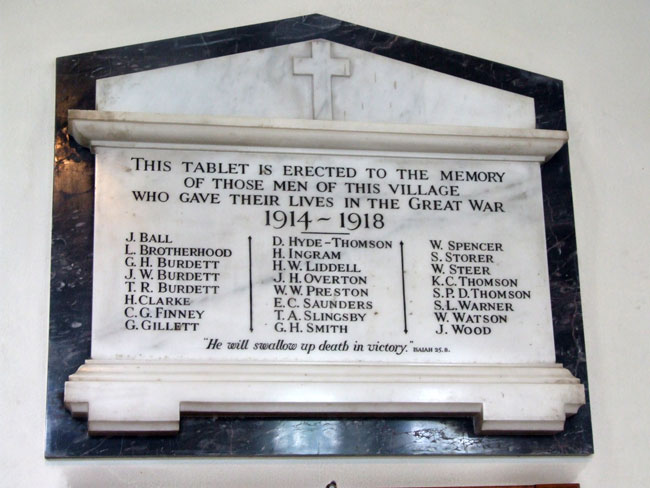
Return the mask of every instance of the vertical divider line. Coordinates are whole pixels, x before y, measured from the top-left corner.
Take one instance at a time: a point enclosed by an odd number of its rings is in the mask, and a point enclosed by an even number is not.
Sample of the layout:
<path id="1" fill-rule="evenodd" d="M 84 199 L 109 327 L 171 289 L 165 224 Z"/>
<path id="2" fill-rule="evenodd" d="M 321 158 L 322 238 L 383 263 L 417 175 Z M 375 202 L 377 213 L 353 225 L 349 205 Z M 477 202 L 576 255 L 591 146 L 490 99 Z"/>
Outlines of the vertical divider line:
<path id="1" fill-rule="evenodd" d="M 250 236 L 248 237 L 249 271 L 249 329 L 251 333 L 254 331 L 253 325 L 253 292 L 252 269 L 252 237 Z"/>
<path id="2" fill-rule="evenodd" d="M 407 316 L 406 298 L 405 285 L 405 279 L 404 256 L 404 245 L 403 241 L 400 241 L 401 268 L 402 288 L 403 308 L 404 330 L 405 335 L 408 333 Z"/>

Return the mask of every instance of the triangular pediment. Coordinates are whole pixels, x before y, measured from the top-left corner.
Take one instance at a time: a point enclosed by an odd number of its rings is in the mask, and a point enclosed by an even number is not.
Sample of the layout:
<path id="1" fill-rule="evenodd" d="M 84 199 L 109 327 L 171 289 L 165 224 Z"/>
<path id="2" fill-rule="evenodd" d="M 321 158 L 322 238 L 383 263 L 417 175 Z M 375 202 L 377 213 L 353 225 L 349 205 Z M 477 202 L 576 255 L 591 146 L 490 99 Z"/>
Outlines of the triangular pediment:
<path id="1" fill-rule="evenodd" d="M 535 128 L 535 111 L 533 98 L 467 80 L 331 41 L 315 40 L 284 45 L 101 79 L 97 81 L 96 110 L 177 114 L 259 117 L 266 118 L 325 119 L 351 121 L 519 128 Z"/>

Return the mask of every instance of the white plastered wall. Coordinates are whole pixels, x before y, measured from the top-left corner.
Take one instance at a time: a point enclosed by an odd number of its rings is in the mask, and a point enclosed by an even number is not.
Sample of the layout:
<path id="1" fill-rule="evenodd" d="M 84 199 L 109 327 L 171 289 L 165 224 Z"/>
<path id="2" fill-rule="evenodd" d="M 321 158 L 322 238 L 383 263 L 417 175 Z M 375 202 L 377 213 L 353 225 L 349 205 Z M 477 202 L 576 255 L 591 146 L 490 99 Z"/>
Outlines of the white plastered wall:
<path id="1" fill-rule="evenodd" d="M 469 485 L 506 483 L 581 482 L 583 487 L 648 486 L 650 469 L 647 457 L 650 429 L 647 412 L 650 395 L 646 377 L 649 366 L 650 260 L 646 245 L 650 240 L 649 158 L 650 150 L 650 28 L 650 4 L 647 0 L 627 1 L 440 1 L 328 0 L 318 1 L 272 0 L 206 1 L 83 0 L 39 1 L 5 0 L 0 3 L 0 219 L 0 486 L 245 486 L 322 487 L 334 478 L 340 487 Z M 55 57 L 278 19 L 316 12 L 536 72 L 564 80 L 570 148 L 596 454 L 590 457 L 526 458 L 411 458 L 82 460 L 48 461 L 43 459 L 44 444 L 55 65 Z"/>

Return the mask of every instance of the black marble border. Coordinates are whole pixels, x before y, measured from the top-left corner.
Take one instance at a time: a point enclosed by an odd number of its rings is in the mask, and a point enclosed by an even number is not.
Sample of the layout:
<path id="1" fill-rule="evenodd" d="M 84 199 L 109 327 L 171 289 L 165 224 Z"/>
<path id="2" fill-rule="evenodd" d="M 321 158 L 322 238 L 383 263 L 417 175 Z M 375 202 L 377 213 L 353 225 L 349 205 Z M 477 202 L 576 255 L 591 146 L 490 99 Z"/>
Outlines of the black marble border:
<path id="1" fill-rule="evenodd" d="M 48 380 L 46 457 L 249 456 L 464 455 L 540 455 L 591 454 L 593 450 L 589 403 L 567 421 L 565 432 L 550 436 L 475 436 L 470 419 L 376 418 L 317 418 L 183 417 L 179 435 L 156 437 L 88 436 L 85 419 L 73 419 L 63 405 L 63 382 L 90 356 L 94 179 L 94 156 L 70 138 L 67 131 L 67 109 L 95 109 L 95 83 L 96 79 L 320 38 L 534 98 L 538 129 L 566 129 L 562 81 L 320 15 L 313 15 L 58 58 L 56 78 L 56 116 Z M 566 145 L 542 170 L 545 218 L 555 340 L 557 359 L 587 386 L 587 379 L 568 153 Z"/>

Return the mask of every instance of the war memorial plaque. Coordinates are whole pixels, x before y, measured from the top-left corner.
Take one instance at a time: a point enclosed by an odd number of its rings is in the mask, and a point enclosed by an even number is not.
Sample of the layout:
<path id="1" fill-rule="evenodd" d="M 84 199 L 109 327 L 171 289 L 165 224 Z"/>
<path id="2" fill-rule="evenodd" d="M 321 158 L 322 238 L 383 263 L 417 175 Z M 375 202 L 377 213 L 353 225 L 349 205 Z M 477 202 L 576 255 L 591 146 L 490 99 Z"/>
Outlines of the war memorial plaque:
<path id="1" fill-rule="evenodd" d="M 473 435 L 562 433 L 566 419 L 586 402 L 581 381 L 557 362 L 547 250 L 542 167 L 567 143 L 567 132 L 536 128 L 534 99 L 396 61 L 321 38 L 95 80 L 95 108 L 70 104 L 66 116 L 70 142 L 94 153 L 94 203 L 90 355 L 65 384 L 64 402 L 71 415 L 86 418 L 91 435 L 176 434 L 183 414 L 254 416 L 412 416 L 432 419 L 441 415 L 473 418 Z M 209 82 L 219 79 L 218 94 Z"/>

